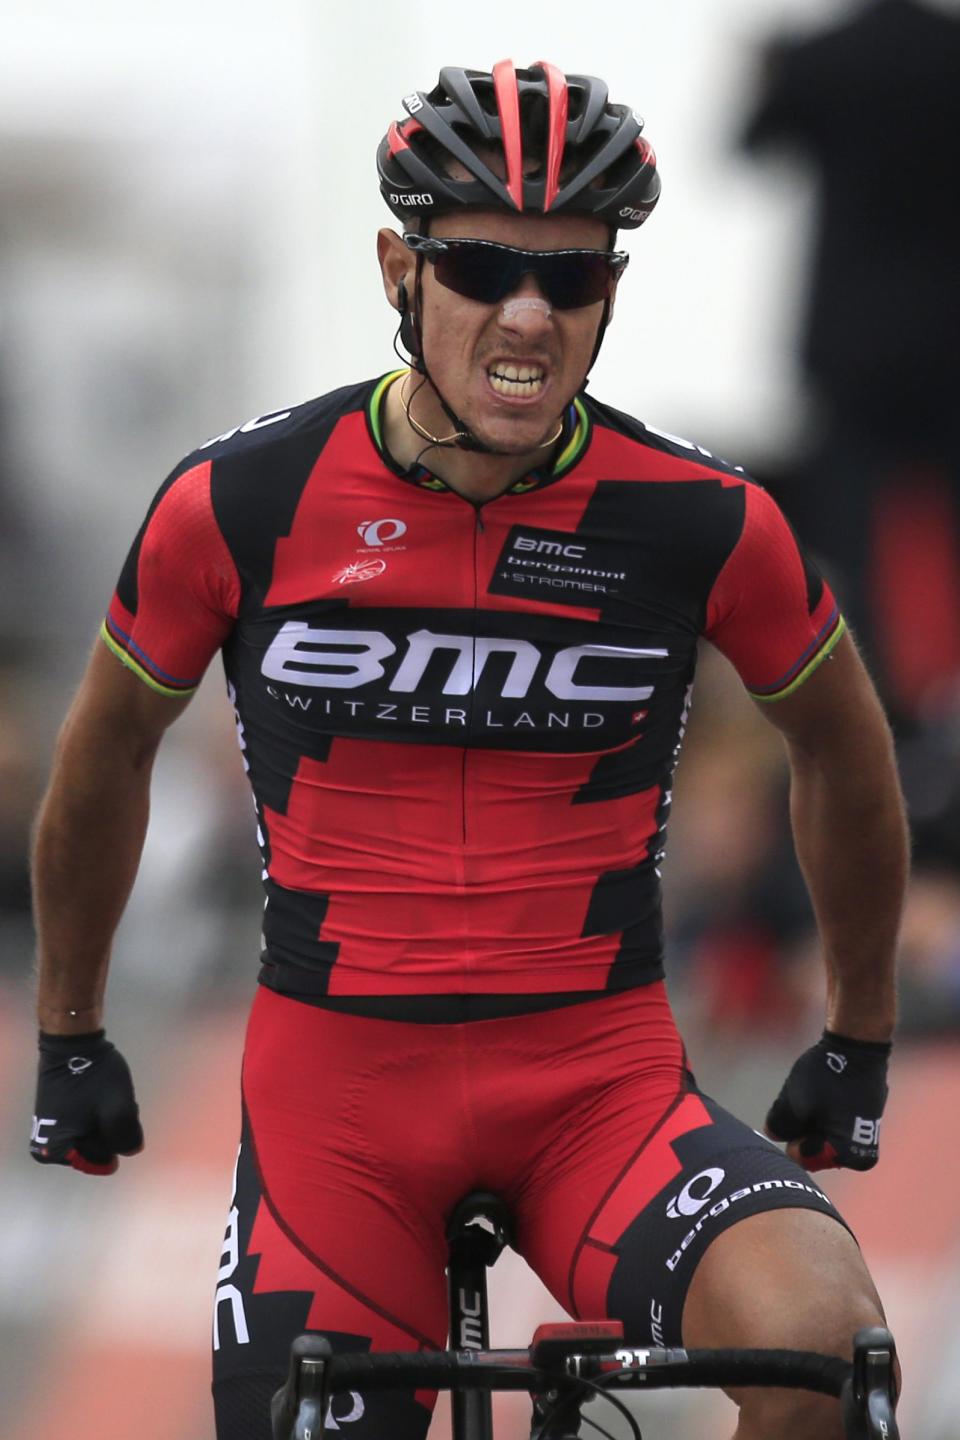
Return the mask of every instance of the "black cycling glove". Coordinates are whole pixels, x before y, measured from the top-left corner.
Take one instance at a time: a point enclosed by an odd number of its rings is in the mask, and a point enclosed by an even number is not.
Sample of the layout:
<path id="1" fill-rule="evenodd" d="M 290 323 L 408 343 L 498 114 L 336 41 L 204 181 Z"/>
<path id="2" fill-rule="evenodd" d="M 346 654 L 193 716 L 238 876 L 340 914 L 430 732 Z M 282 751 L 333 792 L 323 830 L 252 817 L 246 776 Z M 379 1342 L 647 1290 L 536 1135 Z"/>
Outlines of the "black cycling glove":
<path id="1" fill-rule="evenodd" d="M 101 1030 L 81 1036 L 55 1036 L 40 1032 L 40 1064 L 30 1146 L 32 1157 L 40 1163 L 68 1165 L 87 1174 L 108 1175 L 118 1170 L 118 1155 L 133 1155 L 143 1147 L 143 1136 L 130 1072 L 125 1060 Z"/>
<path id="2" fill-rule="evenodd" d="M 801 1055 L 792 1068 L 766 1119 L 766 1129 L 771 1136 L 782 1141 L 799 1141 L 799 1163 L 809 1171 L 841 1167 L 867 1171 L 877 1163 L 880 1123 L 888 1092 L 887 1070 L 892 1044 L 849 1039 L 825 1029 L 820 1041 Z"/>

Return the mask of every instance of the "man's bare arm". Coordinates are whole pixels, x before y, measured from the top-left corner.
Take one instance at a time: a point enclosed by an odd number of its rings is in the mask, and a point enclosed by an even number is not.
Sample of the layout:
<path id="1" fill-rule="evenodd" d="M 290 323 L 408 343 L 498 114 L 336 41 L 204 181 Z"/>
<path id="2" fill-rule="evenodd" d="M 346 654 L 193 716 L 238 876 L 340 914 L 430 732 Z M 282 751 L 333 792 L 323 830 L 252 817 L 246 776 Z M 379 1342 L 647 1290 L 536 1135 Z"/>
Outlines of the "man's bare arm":
<path id="1" fill-rule="evenodd" d="M 848 634 L 795 695 L 761 708 L 785 736 L 791 768 L 791 813 L 797 855 L 812 899 L 827 969 L 827 1027 L 833 1032 L 864 1041 L 885 1041 L 891 1038 L 896 1017 L 895 954 L 908 871 L 908 835 L 890 730 L 873 686 Z"/>
<path id="2" fill-rule="evenodd" d="M 38 1020 L 44 1033 L 67 1035 L 99 1030 L 112 940 L 134 882 L 147 829 L 150 779 L 155 755 L 164 731 L 183 711 L 189 700 L 167 697 L 151 690 L 98 641 L 58 740 L 50 782 L 37 819 L 33 859 L 33 891 L 38 940 Z"/>

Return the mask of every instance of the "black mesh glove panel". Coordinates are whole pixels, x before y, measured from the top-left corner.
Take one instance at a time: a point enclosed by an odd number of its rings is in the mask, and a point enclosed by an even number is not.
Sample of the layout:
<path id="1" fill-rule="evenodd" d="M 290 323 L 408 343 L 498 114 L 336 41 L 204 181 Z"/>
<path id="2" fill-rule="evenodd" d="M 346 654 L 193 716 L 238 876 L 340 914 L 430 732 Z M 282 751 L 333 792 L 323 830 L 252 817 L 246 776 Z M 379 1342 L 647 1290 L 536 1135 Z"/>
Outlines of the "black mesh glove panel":
<path id="1" fill-rule="evenodd" d="M 765 1120 L 767 1131 L 776 1140 L 801 1142 L 795 1157 L 807 1171 L 841 1167 L 867 1171 L 877 1163 L 880 1122 L 888 1093 L 887 1070 L 891 1047 L 889 1043 L 852 1040 L 825 1030 L 820 1041 L 797 1059 Z"/>
<path id="2" fill-rule="evenodd" d="M 143 1135 L 131 1075 L 126 1061 L 101 1031 L 79 1036 L 55 1036 L 41 1032 L 39 1072 L 30 1146 L 32 1157 L 40 1163 L 67 1165 L 88 1174 L 107 1175 L 118 1169 L 118 1155 L 133 1155 L 143 1147 Z"/>

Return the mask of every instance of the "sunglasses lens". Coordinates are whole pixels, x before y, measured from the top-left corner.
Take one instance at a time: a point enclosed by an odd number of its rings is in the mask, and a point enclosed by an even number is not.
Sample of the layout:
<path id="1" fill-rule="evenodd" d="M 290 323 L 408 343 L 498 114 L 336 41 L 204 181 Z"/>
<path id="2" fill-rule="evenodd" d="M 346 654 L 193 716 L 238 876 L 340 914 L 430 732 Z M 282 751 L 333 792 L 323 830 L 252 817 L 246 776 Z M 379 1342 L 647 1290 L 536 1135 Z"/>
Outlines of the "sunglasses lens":
<path id="1" fill-rule="evenodd" d="M 606 298 L 611 290 L 612 269 L 605 255 L 585 253 L 571 254 L 529 253 L 489 243 L 458 242 L 450 241 L 445 251 L 428 257 L 434 263 L 437 280 L 447 288 L 470 299 L 486 304 L 498 303 L 520 284 L 524 274 L 531 273 L 550 304 L 557 310 L 580 308 Z"/>
<path id="2" fill-rule="evenodd" d="M 442 285 L 470 299 L 487 304 L 495 303 L 506 296 L 519 283 L 520 273 L 515 263 L 516 256 L 508 249 L 495 246 L 476 246 L 450 244 L 448 249 L 436 257 L 435 268 L 437 279 Z"/>
<path id="3" fill-rule="evenodd" d="M 535 273 L 538 283 L 551 304 L 559 310 L 580 308 L 606 298 L 610 292 L 612 273 L 610 265 L 604 256 L 593 254 L 559 255 L 554 258 L 544 257 Z"/>

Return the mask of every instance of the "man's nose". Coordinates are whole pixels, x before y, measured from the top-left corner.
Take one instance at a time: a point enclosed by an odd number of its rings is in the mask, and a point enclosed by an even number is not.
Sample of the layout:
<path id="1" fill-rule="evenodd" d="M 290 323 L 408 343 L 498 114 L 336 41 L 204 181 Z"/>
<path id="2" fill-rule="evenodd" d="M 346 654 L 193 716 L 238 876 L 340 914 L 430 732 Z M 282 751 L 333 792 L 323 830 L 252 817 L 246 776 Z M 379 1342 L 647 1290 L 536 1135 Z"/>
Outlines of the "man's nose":
<path id="1" fill-rule="evenodd" d="M 552 308 L 532 273 L 526 273 L 511 293 L 502 301 L 498 319 L 501 328 L 526 336 L 539 335 L 552 328 L 553 320 Z"/>

